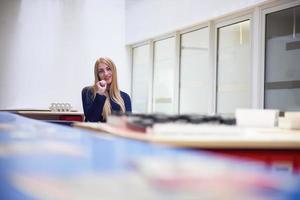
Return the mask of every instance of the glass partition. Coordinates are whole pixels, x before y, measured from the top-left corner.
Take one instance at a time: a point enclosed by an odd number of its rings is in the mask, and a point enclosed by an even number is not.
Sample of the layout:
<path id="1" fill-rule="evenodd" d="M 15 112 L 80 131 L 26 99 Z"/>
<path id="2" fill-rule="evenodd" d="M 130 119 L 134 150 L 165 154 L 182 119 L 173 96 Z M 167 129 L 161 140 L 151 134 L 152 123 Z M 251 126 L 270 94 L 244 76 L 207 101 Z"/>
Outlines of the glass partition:
<path id="1" fill-rule="evenodd" d="M 132 108 L 133 112 L 140 113 L 144 113 L 148 112 L 148 110 L 149 88 L 150 81 L 152 77 L 151 76 L 149 52 L 149 45 L 145 45 L 133 48 L 132 67 L 133 65 L 132 74 Z"/>
<path id="2" fill-rule="evenodd" d="M 246 108 L 251 107 L 251 51 L 250 28 L 250 20 L 246 20 L 241 22 L 218 28 L 217 35 L 218 33 L 218 41 L 217 64 L 217 113 L 224 114 L 230 114 L 234 113 L 236 108 Z"/>
<path id="3" fill-rule="evenodd" d="M 195 113 L 206 114 L 210 111 L 212 99 L 211 94 L 212 87 L 211 86 L 212 81 L 211 78 L 211 72 L 209 66 L 209 41 L 208 28 L 204 28 L 198 30 L 186 33 L 181 35 L 181 44 L 180 48 L 181 52 L 180 69 L 180 93 L 179 106 L 180 113 Z"/>
<path id="4" fill-rule="evenodd" d="M 300 6 L 291 8 L 267 14 L 266 17 L 265 59 L 265 84 L 264 103 L 265 108 L 279 109 L 285 111 L 300 110 L 300 36 Z"/>
<path id="5" fill-rule="evenodd" d="M 175 60 L 176 56 L 175 51 L 175 37 L 168 38 L 154 42 L 154 69 L 153 74 L 154 72 L 153 87 L 153 112 L 172 114 L 174 113 L 174 92 L 176 86 L 175 83 Z"/>

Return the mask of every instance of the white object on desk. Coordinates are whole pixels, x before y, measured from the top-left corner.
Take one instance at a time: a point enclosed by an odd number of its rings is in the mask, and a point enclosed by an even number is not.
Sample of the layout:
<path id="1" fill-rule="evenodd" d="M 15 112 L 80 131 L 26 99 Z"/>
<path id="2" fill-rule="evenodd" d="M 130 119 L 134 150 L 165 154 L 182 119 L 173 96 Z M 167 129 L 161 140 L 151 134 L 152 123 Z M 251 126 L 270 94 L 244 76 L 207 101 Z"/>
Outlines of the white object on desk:
<path id="1" fill-rule="evenodd" d="M 284 117 L 280 117 L 279 119 L 278 126 L 279 128 L 288 129 L 300 129 L 300 112 L 285 112 L 285 116 Z"/>
<path id="2" fill-rule="evenodd" d="M 236 120 L 237 126 L 251 127 L 270 128 L 275 127 L 279 124 L 278 123 L 279 110 L 265 109 L 237 109 L 235 113 Z"/>
<path id="3" fill-rule="evenodd" d="M 67 112 L 71 111 L 72 107 L 70 103 L 51 103 L 51 106 L 48 108 L 53 112 Z"/>
<path id="4" fill-rule="evenodd" d="M 300 112 L 295 112 L 297 111 L 293 112 L 286 112 L 284 113 L 284 117 L 290 119 L 300 119 Z"/>

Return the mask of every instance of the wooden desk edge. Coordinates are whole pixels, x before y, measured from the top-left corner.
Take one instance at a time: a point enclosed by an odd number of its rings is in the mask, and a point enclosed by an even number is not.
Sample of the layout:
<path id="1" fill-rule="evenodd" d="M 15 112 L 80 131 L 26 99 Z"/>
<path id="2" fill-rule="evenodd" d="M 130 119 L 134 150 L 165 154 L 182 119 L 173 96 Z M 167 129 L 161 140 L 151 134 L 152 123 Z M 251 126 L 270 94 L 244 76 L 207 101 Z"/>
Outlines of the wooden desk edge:
<path id="1" fill-rule="evenodd" d="M 16 113 L 21 114 L 32 114 L 47 115 L 79 115 L 83 116 L 84 114 L 81 112 L 75 111 L 65 112 L 61 112 L 45 111 L 16 111 Z"/>
<path id="2" fill-rule="evenodd" d="M 300 150 L 300 141 L 281 141 L 253 140 L 247 140 L 249 141 L 234 139 L 236 140 L 221 140 L 223 139 L 215 140 L 206 140 L 200 136 L 197 140 L 188 139 L 184 138 L 169 137 L 138 132 L 129 130 L 125 128 L 114 127 L 110 125 L 103 123 L 97 123 L 98 125 L 97 127 L 95 123 L 74 122 L 74 126 L 76 127 L 93 130 L 99 132 L 99 131 L 126 138 L 149 142 L 166 145 L 180 147 L 194 148 L 215 149 L 278 149 L 282 149 Z"/>

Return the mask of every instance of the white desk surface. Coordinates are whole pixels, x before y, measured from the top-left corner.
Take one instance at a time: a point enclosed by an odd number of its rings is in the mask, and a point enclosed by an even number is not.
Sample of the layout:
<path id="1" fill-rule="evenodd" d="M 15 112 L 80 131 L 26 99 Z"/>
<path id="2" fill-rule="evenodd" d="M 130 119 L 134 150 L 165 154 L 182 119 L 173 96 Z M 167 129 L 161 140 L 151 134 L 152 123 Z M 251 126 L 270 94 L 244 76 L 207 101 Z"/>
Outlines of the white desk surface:
<path id="1" fill-rule="evenodd" d="M 122 137 L 144 141 L 149 142 L 165 144 L 173 146 L 213 149 L 289 149 L 300 150 L 300 130 L 288 130 L 276 128 L 270 129 L 246 128 L 242 128 L 234 126 L 222 128 L 216 126 L 211 128 L 213 130 L 218 129 L 218 131 L 208 131 L 204 128 L 200 129 L 198 133 L 188 134 L 183 133 L 181 134 L 162 134 L 144 133 L 133 131 L 125 127 L 118 127 L 106 124 L 107 123 L 92 123 L 76 122 L 73 126 L 93 130 L 103 133 L 103 132 Z"/>

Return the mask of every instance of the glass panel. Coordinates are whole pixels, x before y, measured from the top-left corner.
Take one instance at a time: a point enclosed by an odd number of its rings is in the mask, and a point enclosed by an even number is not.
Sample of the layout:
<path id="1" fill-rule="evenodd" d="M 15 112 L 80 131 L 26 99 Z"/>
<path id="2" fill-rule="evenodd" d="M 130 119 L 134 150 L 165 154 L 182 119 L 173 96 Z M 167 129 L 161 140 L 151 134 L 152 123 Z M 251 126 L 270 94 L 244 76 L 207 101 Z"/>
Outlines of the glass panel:
<path id="1" fill-rule="evenodd" d="M 217 82 L 217 112 L 221 114 L 230 114 L 234 113 L 236 108 L 246 108 L 251 107 L 251 51 L 250 28 L 250 20 L 249 20 L 219 28 L 218 31 L 218 59 Z"/>
<path id="2" fill-rule="evenodd" d="M 264 94 L 268 97 L 265 102 L 268 107 L 271 108 L 275 108 L 284 111 L 300 111 L 300 89 L 278 89 L 274 90 L 266 90 L 266 94 Z"/>
<path id="3" fill-rule="evenodd" d="M 133 112 L 142 113 L 146 113 L 147 111 L 148 106 L 149 88 L 149 82 L 151 78 L 149 60 L 149 45 L 144 45 L 139 47 L 133 48 L 133 69 L 132 90 L 132 106 Z"/>
<path id="4" fill-rule="evenodd" d="M 209 68 L 209 41 L 208 28 L 205 28 L 198 30 L 181 35 L 181 60 L 180 67 L 181 65 L 180 82 L 180 113 L 195 113 L 206 114 L 210 112 L 211 104 L 212 100 L 211 95 L 211 72 Z"/>
<path id="5" fill-rule="evenodd" d="M 287 9 L 272 13 L 266 15 L 266 29 L 265 74 L 265 107 L 268 108 L 281 109 L 282 111 L 291 110 L 300 110 L 300 105 L 299 97 L 300 95 L 300 90 L 295 88 L 299 88 L 300 74 L 300 69 L 299 65 L 300 61 L 300 6 Z"/>
<path id="6" fill-rule="evenodd" d="M 174 91 L 175 85 L 174 80 L 175 74 L 175 38 L 173 37 L 167 39 L 161 40 L 154 43 L 154 69 L 153 100 L 154 98 L 153 107 L 154 112 L 166 113 L 170 114 L 174 113 Z"/>

